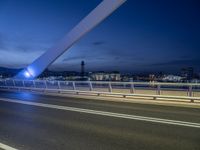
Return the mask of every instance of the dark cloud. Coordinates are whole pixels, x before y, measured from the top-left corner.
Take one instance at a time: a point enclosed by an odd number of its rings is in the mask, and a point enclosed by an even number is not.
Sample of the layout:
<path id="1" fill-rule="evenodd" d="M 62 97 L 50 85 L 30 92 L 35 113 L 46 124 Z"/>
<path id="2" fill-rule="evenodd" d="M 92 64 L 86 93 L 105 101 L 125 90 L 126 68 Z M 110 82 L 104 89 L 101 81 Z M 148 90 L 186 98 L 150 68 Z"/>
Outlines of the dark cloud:
<path id="1" fill-rule="evenodd" d="M 61 61 L 63 62 L 74 61 L 81 61 L 83 60 L 92 61 L 90 62 L 94 61 L 98 61 L 96 60 L 100 61 L 103 60 L 107 60 L 105 57 L 99 56 L 90 55 L 90 56 L 85 57 L 87 56 L 77 56 L 65 58 Z M 114 59 L 118 60 L 119 58 L 114 57 Z"/>
<path id="2" fill-rule="evenodd" d="M 16 47 L 17 50 L 23 52 L 29 52 L 27 51 L 31 48 L 28 46 L 24 45 L 20 45 Z"/>
<path id="3" fill-rule="evenodd" d="M 151 65 L 155 66 L 182 66 L 180 65 L 185 66 L 198 66 L 200 63 L 200 59 L 184 59 L 180 60 L 175 60 L 167 62 L 155 63 Z"/>
<path id="4" fill-rule="evenodd" d="M 84 59 L 84 57 L 78 56 L 74 56 L 74 57 L 65 58 L 61 61 L 65 62 L 68 61 L 73 61 L 77 60 Z"/>
<path id="5" fill-rule="evenodd" d="M 107 42 L 104 41 L 98 41 L 91 43 L 95 46 L 98 46 L 103 45 Z"/>
<path id="6" fill-rule="evenodd" d="M 6 49 L 5 39 L 3 35 L 3 34 L 0 33 L 0 50 L 2 50 Z"/>

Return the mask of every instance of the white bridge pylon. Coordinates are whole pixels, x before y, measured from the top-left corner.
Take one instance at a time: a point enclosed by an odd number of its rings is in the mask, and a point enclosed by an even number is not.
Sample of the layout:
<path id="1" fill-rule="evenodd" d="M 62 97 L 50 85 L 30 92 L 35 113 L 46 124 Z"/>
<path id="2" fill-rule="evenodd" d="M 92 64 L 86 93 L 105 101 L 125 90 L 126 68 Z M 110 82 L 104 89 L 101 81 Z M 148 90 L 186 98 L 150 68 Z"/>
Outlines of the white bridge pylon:
<path id="1" fill-rule="evenodd" d="M 27 67 L 16 75 L 15 78 L 20 79 L 33 79 L 40 75 L 46 68 L 50 65 L 60 56 L 66 51 L 81 38 L 87 33 L 90 31 L 100 23 L 125 2 L 127 0 L 104 0 L 92 11 L 82 20 L 58 43 L 54 46 L 48 50 Z"/>

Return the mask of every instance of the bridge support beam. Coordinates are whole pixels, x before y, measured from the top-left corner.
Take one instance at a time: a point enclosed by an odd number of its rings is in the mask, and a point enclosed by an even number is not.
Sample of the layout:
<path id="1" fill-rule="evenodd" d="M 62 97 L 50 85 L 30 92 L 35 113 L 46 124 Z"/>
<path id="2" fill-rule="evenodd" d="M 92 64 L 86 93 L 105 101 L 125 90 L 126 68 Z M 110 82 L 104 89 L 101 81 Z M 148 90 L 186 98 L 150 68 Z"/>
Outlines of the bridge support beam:
<path id="1" fill-rule="evenodd" d="M 33 79 L 40 75 L 46 68 L 50 65 L 60 56 L 79 40 L 87 33 L 90 31 L 100 23 L 106 18 L 120 6 L 127 0 L 103 0 L 99 5 L 82 20 L 58 43 L 47 51 L 26 68 L 19 73 L 15 78 L 20 79 Z"/>

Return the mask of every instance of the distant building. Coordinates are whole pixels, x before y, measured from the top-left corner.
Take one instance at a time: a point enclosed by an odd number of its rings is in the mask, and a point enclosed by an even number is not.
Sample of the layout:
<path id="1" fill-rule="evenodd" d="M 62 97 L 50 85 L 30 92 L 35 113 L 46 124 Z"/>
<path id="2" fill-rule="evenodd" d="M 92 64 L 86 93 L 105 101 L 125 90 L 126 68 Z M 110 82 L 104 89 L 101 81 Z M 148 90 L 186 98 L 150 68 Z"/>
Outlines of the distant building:
<path id="1" fill-rule="evenodd" d="M 123 75 L 119 78 L 121 78 L 121 81 L 128 82 L 133 81 L 133 77 L 128 75 Z"/>
<path id="2" fill-rule="evenodd" d="M 109 73 L 101 72 L 95 72 L 97 73 L 93 73 L 90 75 L 92 80 L 101 81 L 120 81 L 121 80 L 121 76 L 119 72 L 113 72 Z"/>
<path id="3" fill-rule="evenodd" d="M 192 80 L 194 75 L 194 69 L 192 67 L 188 67 L 186 68 L 182 68 L 181 71 L 181 77 L 182 77 L 187 80 Z"/>
<path id="4" fill-rule="evenodd" d="M 115 81 L 120 81 L 121 80 L 121 76 L 119 72 L 114 72 L 109 75 L 110 77 L 109 76 L 110 80 Z"/>
<path id="5" fill-rule="evenodd" d="M 198 79 L 193 79 L 192 78 L 191 83 L 200 83 L 200 80 Z"/>
<path id="6" fill-rule="evenodd" d="M 39 78 L 39 79 L 51 81 L 58 80 L 64 80 L 63 76 L 47 76 L 49 77 L 45 77 Z"/>
<path id="7" fill-rule="evenodd" d="M 101 81 L 105 80 L 109 80 L 109 78 L 108 74 L 107 74 L 103 72 L 99 72 L 95 73 L 92 73 L 91 75 L 91 79 L 94 80 Z"/>
<path id="8" fill-rule="evenodd" d="M 154 74 L 149 74 L 149 81 L 155 81 L 156 77 Z"/>
<path id="9" fill-rule="evenodd" d="M 66 75 L 65 80 L 69 81 L 67 80 L 76 81 L 81 81 L 79 80 L 84 81 L 90 80 L 87 78 L 89 77 L 84 76 L 84 78 L 81 76 L 67 76 Z"/>
<path id="10" fill-rule="evenodd" d="M 181 82 L 183 78 L 184 77 L 173 75 L 167 75 L 163 77 L 162 81 L 167 82 Z"/>

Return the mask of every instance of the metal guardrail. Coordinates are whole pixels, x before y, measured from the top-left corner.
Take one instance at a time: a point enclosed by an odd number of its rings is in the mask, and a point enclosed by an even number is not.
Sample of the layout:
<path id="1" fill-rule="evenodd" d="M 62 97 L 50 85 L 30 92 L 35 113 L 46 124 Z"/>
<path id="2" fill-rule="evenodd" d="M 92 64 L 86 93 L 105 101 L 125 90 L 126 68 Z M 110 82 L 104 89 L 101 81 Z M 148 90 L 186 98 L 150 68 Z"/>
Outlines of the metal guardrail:
<path id="1" fill-rule="evenodd" d="M 107 95 L 114 95 L 126 97 L 134 96 L 141 97 L 151 97 L 155 99 L 158 98 L 181 99 L 186 99 L 192 101 L 190 102 L 194 102 L 194 100 L 200 100 L 200 84 L 196 83 L 171 83 L 149 82 L 118 82 L 96 81 L 60 81 L 38 80 L 17 80 L 9 79 L 7 80 L 0 80 L 0 88 L 6 89 L 21 90 L 34 90 L 54 92 L 61 92 L 59 93 L 72 92 L 77 94 L 84 93 L 88 94 Z"/>

